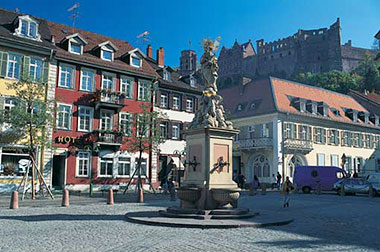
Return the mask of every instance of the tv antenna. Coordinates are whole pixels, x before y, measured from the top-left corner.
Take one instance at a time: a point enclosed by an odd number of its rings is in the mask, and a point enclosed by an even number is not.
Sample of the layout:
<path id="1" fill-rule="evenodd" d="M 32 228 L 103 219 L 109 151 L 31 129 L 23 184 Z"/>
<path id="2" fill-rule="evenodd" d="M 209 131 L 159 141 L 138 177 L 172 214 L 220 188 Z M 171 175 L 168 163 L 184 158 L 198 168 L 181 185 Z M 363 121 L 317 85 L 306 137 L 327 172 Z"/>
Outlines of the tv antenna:
<path id="1" fill-rule="evenodd" d="M 73 32 L 74 34 L 75 25 L 75 21 L 76 17 L 80 16 L 79 15 L 77 11 L 77 10 L 79 7 L 79 3 L 75 3 L 72 7 L 67 10 L 68 12 L 72 12 L 72 17 L 73 21 L 72 26 Z"/>
<path id="2" fill-rule="evenodd" d="M 149 31 L 146 31 L 136 36 L 136 38 L 142 41 L 142 48 L 144 51 L 145 47 L 145 43 L 146 41 L 150 41 L 149 37 L 147 36 L 150 34 Z"/>

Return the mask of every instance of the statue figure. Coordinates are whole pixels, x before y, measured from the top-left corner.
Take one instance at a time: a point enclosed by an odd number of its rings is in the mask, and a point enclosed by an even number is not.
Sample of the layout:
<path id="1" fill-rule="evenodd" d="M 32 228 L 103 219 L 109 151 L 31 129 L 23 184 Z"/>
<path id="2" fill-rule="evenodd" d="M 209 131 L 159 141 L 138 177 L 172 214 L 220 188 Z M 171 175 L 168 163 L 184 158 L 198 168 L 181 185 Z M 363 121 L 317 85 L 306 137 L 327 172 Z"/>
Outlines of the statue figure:
<path id="1" fill-rule="evenodd" d="M 204 49 L 204 53 L 201 58 L 201 68 L 202 76 L 204 80 L 205 86 L 199 107 L 190 125 L 190 128 L 214 127 L 216 128 L 233 129 L 232 122 L 225 120 L 225 112 L 222 103 L 223 100 L 221 96 L 217 94 L 217 86 L 216 84 L 218 76 L 218 68 L 217 59 L 215 55 L 218 48 L 220 37 L 218 37 L 214 42 L 209 39 L 204 39 L 203 45 Z"/>

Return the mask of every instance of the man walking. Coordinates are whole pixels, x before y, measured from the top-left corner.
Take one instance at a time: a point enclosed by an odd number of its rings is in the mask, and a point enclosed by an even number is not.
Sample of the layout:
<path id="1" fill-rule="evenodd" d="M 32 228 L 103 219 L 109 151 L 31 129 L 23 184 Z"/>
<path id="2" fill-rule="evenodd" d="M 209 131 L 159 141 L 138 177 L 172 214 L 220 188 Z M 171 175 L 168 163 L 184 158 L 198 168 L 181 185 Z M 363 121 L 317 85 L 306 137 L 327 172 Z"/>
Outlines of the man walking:
<path id="1" fill-rule="evenodd" d="M 294 188 L 293 184 L 290 181 L 288 176 L 287 176 L 285 181 L 282 186 L 282 190 L 281 191 L 284 196 L 284 202 L 283 206 L 284 208 L 289 207 L 290 195 L 290 193 Z"/>
<path id="2" fill-rule="evenodd" d="M 277 188 L 279 192 L 281 188 L 281 181 L 282 177 L 278 171 L 277 173 Z"/>

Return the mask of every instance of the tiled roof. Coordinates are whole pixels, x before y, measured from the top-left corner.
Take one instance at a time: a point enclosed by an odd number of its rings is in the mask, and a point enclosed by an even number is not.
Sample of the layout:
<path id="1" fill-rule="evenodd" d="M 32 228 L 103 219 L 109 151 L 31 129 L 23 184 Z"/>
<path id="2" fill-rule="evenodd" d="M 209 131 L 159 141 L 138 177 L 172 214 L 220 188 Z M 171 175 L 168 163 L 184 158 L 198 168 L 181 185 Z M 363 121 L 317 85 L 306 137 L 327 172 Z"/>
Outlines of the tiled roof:
<path id="1" fill-rule="evenodd" d="M 231 119 L 240 118 L 276 112 L 275 105 L 273 101 L 270 83 L 268 78 L 256 81 L 252 81 L 243 86 L 236 86 L 218 91 L 223 98 L 223 102 L 226 113 L 228 118 Z M 237 110 L 240 104 L 241 110 Z"/>
<path id="2" fill-rule="evenodd" d="M 35 45 L 40 47 L 42 46 L 48 48 L 54 48 L 50 41 L 51 36 L 46 21 L 43 19 L 34 17 L 39 23 L 38 31 L 41 36 L 42 41 L 38 41 L 26 38 L 24 38 L 14 35 L 13 34 L 15 30 L 14 22 L 17 17 L 27 15 L 25 14 L 21 14 L 11 11 L 3 9 L 0 9 L 0 38 L 4 38 L 10 40 L 27 44 Z"/>
<path id="3" fill-rule="evenodd" d="M 47 21 L 51 34 L 55 36 L 56 44 L 57 56 L 60 57 L 92 64 L 109 68 L 113 68 L 116 70 L 126 71 L 144 75 L 157 76 L 155 71 L 144 58 L 143 60 L 142 67 L 138 68 L 131 66 L 127 63 L 121 60 L 121 56 L 134 49 L 128 42 L 87 31 L 70 27 L 65 25 Z M 63 47 L 59 42 L 63 41 L 66 36 L 77 33 L 89 44 L 83 46 L 83 55 L 76 55 L 69 52 L 65 49 Z M 102 60 L 93 50 L 100 44 L 107 41 L 109 41 L 118 48 L 114 55 L 114 61 L 112 62 Z"/>
<path id="4" fill-rule="evenodd" d="M 366 99 L 368 99 L 368 100 L 378 104 L 380 107 L 380 94 L 378 93 L 371 92 L 367 93 L 362 93 L 358 91 L 352 90 L 350 92 L 358 95 Z"/>
<path id="5" fill-rule="evenodd" d="M 358 91 L 351 90 L 349 94 L 350 95 L 356 100 L 364 107 L 369 111 L 372 113 L 379 115 L 380 115 L 380 94 L 372 93 L 365 94 Z"/>
<path id="6" fill-rule="evenodd" d="M 322 119 L 331 120 L 353 124 L 364 124 L 363 122 L 355 123 L 345 115 L 345 109 L 352 109 L 361 112 L 370 112 L 350 96 L 320 88 L 281 79 L 270 77 L 274 95 L 274 99 L 278 110 L 280 112 L 296 114 L 313 117 L 318 117 Z M 319 102 L 324 102 L 330 108 L 333 108 L 339 111 L 341 116 L 335 115 L 329 108 L 328 112 L 328 117 L 317 116 L 310 113 L 300 113 L 291 103 L 289 97 L 296 97 Z"/>

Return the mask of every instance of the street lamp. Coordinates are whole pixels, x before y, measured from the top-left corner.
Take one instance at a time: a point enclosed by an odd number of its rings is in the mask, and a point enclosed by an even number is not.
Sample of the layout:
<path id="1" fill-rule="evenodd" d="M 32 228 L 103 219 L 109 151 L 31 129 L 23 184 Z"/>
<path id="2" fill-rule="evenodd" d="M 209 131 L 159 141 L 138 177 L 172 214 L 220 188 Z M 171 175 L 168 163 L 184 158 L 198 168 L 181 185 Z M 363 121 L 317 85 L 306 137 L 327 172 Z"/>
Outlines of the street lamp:
<path id="1" fill-rule="evenodd" d="M 178 150 L 174 150 L 173 154 L 178 156 L 179 158 L 179 164 L 177 176 L 178 182 L 178 187 L 181 187 L 181 177 L 183 177 L 183 170 L 181 169 L 182 157 L 186 155 L 186 151 L 184 150 L 180 151 Z"/>

